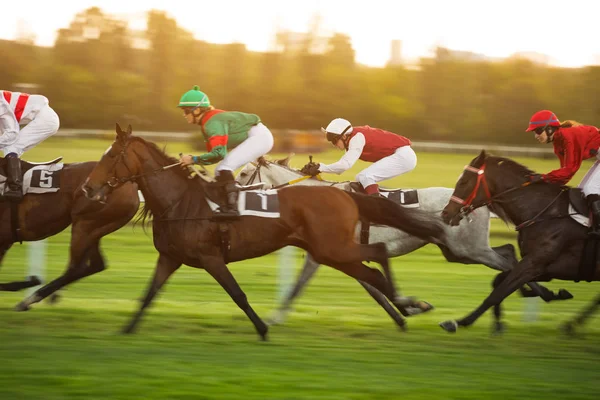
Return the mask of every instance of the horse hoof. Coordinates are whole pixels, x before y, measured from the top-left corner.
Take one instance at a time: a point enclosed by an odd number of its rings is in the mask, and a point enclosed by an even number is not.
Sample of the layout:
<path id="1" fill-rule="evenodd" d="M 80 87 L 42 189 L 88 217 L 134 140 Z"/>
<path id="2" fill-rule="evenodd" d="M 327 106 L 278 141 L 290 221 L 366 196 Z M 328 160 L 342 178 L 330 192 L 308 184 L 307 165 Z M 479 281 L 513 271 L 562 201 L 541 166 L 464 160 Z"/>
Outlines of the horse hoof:
<path id="1" fill-rule="evenodd" d="M 20 303 L 18 303 L 14 308 L 14 310 L 18 312 L 29 311 L 30 309 L 30 307 L 26 304 L 22 302 Z"/>
<path id="2" fill-rule="evenodd" d="M 501 322 L 497 322 L 493 324 L 492 335 L 493 336 L 501 336 L 504 332 L 506 329 L 505 325 Z"/>
<path id="3" fill-rule="evenodd" d="M 573 298 L 574 297 L 569 291 L 564 289 L 560 289 L 558 293 L 558 299 L 561 300 L 568 300 Z"/>
<path id="4" fill-rule="evenodd" d="M 127 326 L 127 327 L 123 329 L 121 333 L 126 335 L 133 334 L 135 332 L 135 328 L 130 326 Z"/>
<path id="5" fill-rule="evenodd" d="M 394 304 L 399 307 L 410 307 L 414 306 L 416 302 L 416 298 L 412 296 L 408 297 L 401 296 L 397 296 L 394 300 Z"/>
<path id="6" fill-rule="evenodd" d="M 434 309 L 434 306 L 427 302 L 423 301 L 419 301 L 417 302 L 416 302 L 412 305 L 405 307 L 406 312 L 406 316 L 412 316 L 425 313 L 430 311 Z"/>
<path id="7" fill-rule="evenodd" d="M 262 342 L 264 342 L 268 341 L 268 335 L 266 331 L 264 334 L 260 334 L 260 338 Z"/>
<path id="8" fill-rule="evenodd" d="M 457 322 L 453 320 L 449 320 L 447 321 L 441 322 L 439 325 L 441 328 L 450 333 L 456 333 L 458 326 Z"/>

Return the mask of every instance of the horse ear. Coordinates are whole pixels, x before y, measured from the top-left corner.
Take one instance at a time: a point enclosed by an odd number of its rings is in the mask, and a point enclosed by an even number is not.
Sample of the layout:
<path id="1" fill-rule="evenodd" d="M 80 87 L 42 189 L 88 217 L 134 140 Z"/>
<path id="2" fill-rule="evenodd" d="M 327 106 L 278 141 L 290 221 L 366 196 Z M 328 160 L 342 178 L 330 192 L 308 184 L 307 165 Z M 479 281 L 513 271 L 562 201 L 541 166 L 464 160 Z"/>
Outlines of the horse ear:
<path id="1" fill-rule="evenodd" d="M 116 125 L 116 132 L 119 136 L 122 132 L 120 125 L 117 122 Z"/>
<path id="2" fill-rule="evenodd" d="M 279 160 L 276 162 L 280 165 L 284 166 L 289 167 L 290 159 L 296 154 L 292 152 L 290 153 L 289 153 L 287 157 L 281 160 Z"/>
<path id="3" fill-rule="evenodd" d="M 479 155 L 473 160 L 472 165 L 473 167 L 477 167 L 478 168 L 482 166 L 485 161 L 487 155 L 484 149 L 482 149 Z"/>
<path id="4" fill-rule="evenodd" d="M 127 130 L 127 134 L 128 136 L 132 134 L 132 128 L 131 124 L 128 124 Z"/>

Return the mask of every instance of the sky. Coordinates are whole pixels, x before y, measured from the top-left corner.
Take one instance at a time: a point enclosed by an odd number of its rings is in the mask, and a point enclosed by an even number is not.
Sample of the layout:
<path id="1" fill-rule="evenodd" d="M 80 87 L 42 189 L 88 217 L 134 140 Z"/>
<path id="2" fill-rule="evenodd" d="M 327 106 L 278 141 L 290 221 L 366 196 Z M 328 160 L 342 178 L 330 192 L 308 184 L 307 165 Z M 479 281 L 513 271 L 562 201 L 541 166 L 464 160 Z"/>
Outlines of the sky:
<path id="1" fill-rule="evenodd" d="M 250 51 L 268 51 L 277 28 L 305 32 L 316 14 L 321 15 L 321 28 L 323 33 L 341 32 L 350 35 L 356 54 L 356 62 L 372 66 L 384 66 L 389 59 L 391 40 L 402 40 L 402 56 L 409 60 L 430 54 L 433 48 L 438 45 L 456 50 L 471 51 L 493 57 L 507 57 L 516 52 L 536 52 L 550 56 L 553 64 L 565 67 L 600 64 L 600 19 L 600 0 L 506 0 L 493 2 L 484 0 L 223 0 L 214 1 L 147 0 L 143 2 L 119 0 L 28 0 L 26 4 L 13 1 L 4 2 L 0 16 L 0 39 L 15 39 L 18 30 L 24 27 L 35 35 L 37 45 L 52 46 L 58 29 L 68 27 L 75 14 L 93 6 L 99 7 L 106 13 L 131 20 L 132 28 L 144 28 L 144 12 L 150 9 L 164 10 L 183 28 L 192 32 L 197 39 L 215 43 L 243 42 Z"/>

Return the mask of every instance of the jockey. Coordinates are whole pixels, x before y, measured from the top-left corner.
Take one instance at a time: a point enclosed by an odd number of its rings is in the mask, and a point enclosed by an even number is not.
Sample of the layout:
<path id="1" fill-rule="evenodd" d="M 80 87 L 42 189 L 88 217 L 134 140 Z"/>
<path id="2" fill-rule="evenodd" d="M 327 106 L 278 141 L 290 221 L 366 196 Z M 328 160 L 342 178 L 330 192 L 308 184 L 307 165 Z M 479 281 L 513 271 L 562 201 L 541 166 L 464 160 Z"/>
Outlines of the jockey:
<path id="1" fill-rule="evenodd" d="M 531 118 L 527 132 L 534 132 L 536 140 L 541 143 L 553 143 L 554 151 L 560 162 L 560 168 L 545 174 L 535 174 L 529 177 L 532 182 L 537 182 L 541 181 L 566 185 L 579 169 L 583 160 L 595 157 L 600 161 L 600 156 L 598 150 L 600 146 L 600 134 L 598 128 L 573 121 L 565 121 L 561 123 L 553 112 L 547 110 L 543 110 L 534 114 Z M 582 189 L 592 212 L 592 230 L 600 233 L 600 172 L 597 160 L 584 177 L 578 187 Z"/>
<path id="2" fill-rule="evenodd" d="M 45 96 L 0 90 L 0 144 L 7 162 L 7 180 L 3 196 L 11 201 L 19 201 L 23 198 L 21 166 L 19 157 L 26 151 L 56 133 L 59 127 L 59 118 L 55 111 L 49 106 L 49 101 Z"/>
<path id="3" fill-rule="evenodd" d="M 401 175 L 413 170 L 417 163 L 417 157 L 411 146 L 411 142 L 408 138 L 383 130 L 366 126 L 353 127 L 349 121 L 341 118 L 336 118 L 330 122 L 327 128 L 321 128 L 322 132 L 326 134 L 327 140 L 340 149 L 347 151 L 339 161 L 329 165 L 310 163 L 303 167 L 302 172 L 313 177 L 321 172 L 326 172 L 340 174 L 352 167 L 358 159 L 374 163 L 356 175 L 356 179 L 362 186 L 368 195 L 380 196 L 378 182 Z"/>
<path id="4" fill-rule="evenodd" d="M 222 184 L 225 190 L 227 201 L 226 207 L 221 208 L 219 215 L 223 217 L 234 217 L 239 215 L 237 208 L 237 200 L 238 190 L 233 173 L 234 170 L 266 154 L 272 149 L 274 142 L 272 134 L 268 128 L 262 124 L 258 115 L 215 109 L 211 104 L 207 95 L 194 85 L 193 89 L 183 94 L 179 102 L 178 107 L 183 109 L 184 115 L 188 123 L 200 125 L 206 143 L 207 153 L 199 156 L 185 155 L 181 157 L 180 161 L 183 166 L 194 164 L 208 165 L 218 163 L 215 172 L 216 180 Z"/>

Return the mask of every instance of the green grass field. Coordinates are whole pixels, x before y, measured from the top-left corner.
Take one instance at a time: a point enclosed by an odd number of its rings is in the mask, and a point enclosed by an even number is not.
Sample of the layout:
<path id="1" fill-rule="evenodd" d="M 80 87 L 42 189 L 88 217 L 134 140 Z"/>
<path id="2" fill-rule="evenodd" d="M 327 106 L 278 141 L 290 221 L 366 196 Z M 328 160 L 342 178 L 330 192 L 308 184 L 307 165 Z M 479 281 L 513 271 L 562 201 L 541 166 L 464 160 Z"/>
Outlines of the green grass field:
<path id="1" fill-rule="evenodd" d="M 508 330 L 502 337 L 489 336 L 491 316 L 486 313 L 475 326 L 450 336 L 436 325 L 442 320 L 461 317 L 478 305 L 488 293 L 494 272 L 482 266 L 446 263 L 437 248 L 431 245 L 409 255 L 391 260 L 398 284 L 406 294 L 419 296 L 437 306 L 433 312 L 409 319 L 409 331 L 402 334 L 354 280 L 323 266 L 298 302 L 286 325 L 271 328 L 268 342 L 259 342 L 251 323 L 213 279 L 206 272 L 185 267 L 176 273 L 141 323 L 137 334 L 126 336 L 119 333 L 135 309 L 151 275 L 157 255 L 152 245 L 151 232 L 145 233 L 141 227 L 128 226 L 101 241 L 109 270 L 68 287 L 57 306 L 41 303 L 25 314 L 11 311 L 25 293 L 0 293 L 0 400 L 25 399 L 453 399 L 593 399 L 599 396 L 600 324 L 597 318 L 590 321 L 576 338 L 566 338 L 556 328 L 584 306 L 599 290 L 590 284 L 554 281 L 548 284 L 551 289 L 568 288 L 576 297 L 568 302 L 546 304 L 536 300 L 537 321 L 523 322 L 527 302 L 515 294 L 505 301 Z M 277 303 L 279 253 L 233 264 L 229 266 L 260 317 L 266 318 Z M 387 184 L 406 187 L 453 186 L 464 165 L 475 155 L 422 154 L 416 171 Z M 26 154 L 28 159 L 40 162 L 63 154 L 66 162 L 98 159 L 110 143 L 102 141 L 53 139 Z M 69 230 L 48 239 L 47 275 L 54 278 L 63 270 L 68 254 Z M 14 245 L 1 266 L 0 281 L 22 279 L 27 267 L 27 245 Z M 514 232 L 498 221 L 493 221 L 493 245 L 514 242 Z M 556 166 L 555 160 L 517 159 L 542 173 Z M 334 151 L 315 155 L 315 161 L 331 162 L 341 154 Z M 173 144 L 166 149 L 173 154 L 190 151 L 188 146 Z M 297 155 L 292 164 L 300 168 L 305 162 L 306 156 Z M 296 250 L 294 268 L 300 269 L 303 254 Z M 350 179 L 361 167 L 357 166 L 345 176 L 332 179 Z"/>

